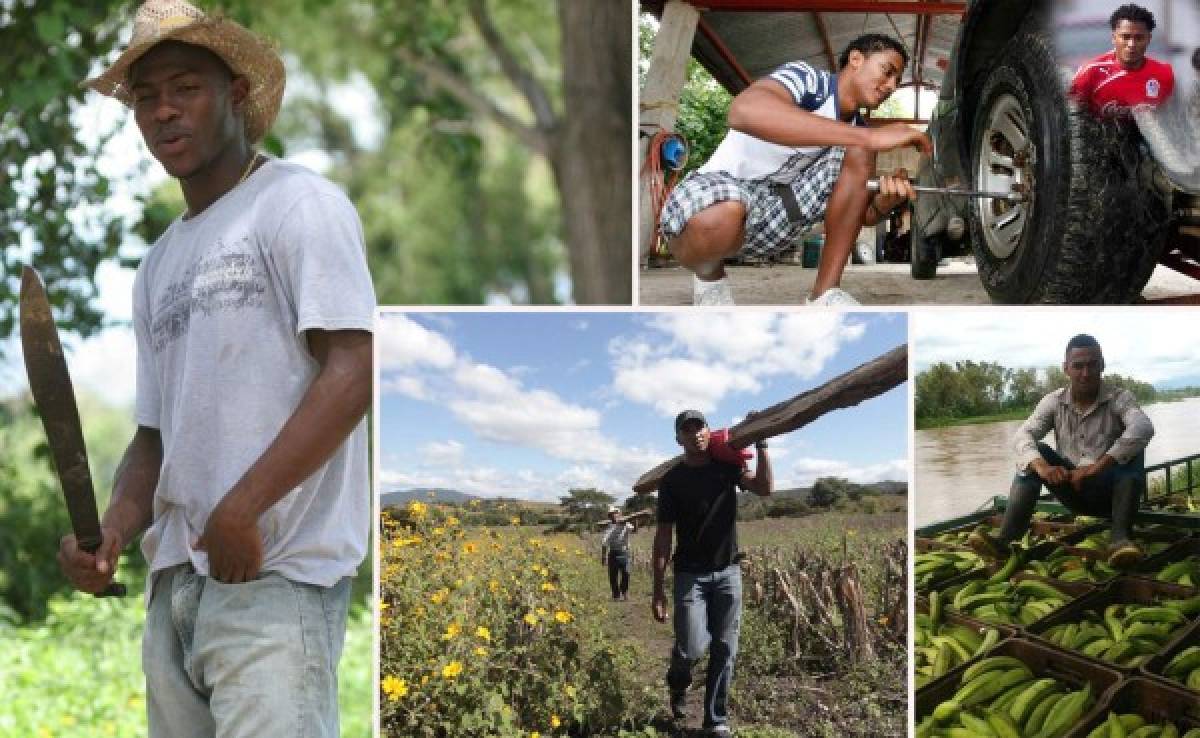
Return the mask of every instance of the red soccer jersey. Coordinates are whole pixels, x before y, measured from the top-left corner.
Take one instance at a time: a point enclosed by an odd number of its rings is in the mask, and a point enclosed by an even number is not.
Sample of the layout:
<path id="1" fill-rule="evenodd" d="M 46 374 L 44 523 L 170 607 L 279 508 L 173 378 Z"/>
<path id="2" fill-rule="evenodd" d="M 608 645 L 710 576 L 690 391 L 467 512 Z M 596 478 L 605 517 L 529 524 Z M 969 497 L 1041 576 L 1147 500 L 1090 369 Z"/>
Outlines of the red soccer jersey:
<path id="1" fill-rule="evenodd" d="M 1173 72 L 1170 65 L 1153 59 L 1147 56 L 1139 70 L 1126 70 L 1116 61 L 1114 52 L 1110 51 L 1083 65 L 1077 72 L 1070 89 L 1070 95 L 1086 103 L 1094 115 L 1108 117 L 1127 117 L 1134 107 L 1141 105 L 1158 106 L 1168 99 L 1173 92 L 1174 82 Z"/>

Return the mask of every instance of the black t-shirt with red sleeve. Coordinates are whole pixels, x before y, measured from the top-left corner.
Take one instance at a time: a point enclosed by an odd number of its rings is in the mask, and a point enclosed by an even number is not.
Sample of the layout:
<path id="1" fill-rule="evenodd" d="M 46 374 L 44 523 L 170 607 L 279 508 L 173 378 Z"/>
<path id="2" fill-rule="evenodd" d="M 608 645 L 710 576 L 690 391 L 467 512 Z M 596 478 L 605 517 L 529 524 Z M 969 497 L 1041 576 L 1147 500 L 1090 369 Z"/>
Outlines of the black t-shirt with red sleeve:
<path id="1" fill-rule="evenodd" d="M 681 462 L 666 473 L 659 485 L 657 520 L 660 524 L 674 524 L 677 543 L 673 560 L 675 570 L 693 573 L 706 573 L 721 570 L 730 565 L 737 551 L 736 528 L 737 488 L 744 469 L 739 465 L 712 460 L 706 464 L 694 467 Z"/>

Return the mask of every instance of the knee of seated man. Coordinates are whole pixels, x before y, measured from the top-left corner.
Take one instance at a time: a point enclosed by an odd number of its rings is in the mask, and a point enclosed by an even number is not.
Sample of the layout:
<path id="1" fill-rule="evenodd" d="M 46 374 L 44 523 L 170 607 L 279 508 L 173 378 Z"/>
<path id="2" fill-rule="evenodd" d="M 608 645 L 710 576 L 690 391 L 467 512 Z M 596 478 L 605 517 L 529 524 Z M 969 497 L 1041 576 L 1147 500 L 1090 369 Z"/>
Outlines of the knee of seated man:
<path id="1" fill-rule="evenodd" d="M 841 177 L 852 177 L 865 179 L 874 173 L 876 162 L 875 154 L 862 147 L 847 147 L 841 165 Z"/>
<path id="2" fill-rule="evenodd" d="M 681 261 L 704 260 L 734 252 L 740 247 L 739 237 L 744 221 L 746 210 L 742 203 L 735 201 L 725 201 L 713 205 L 697 213 L 689 220 L 680 234 L 668 243 L 670 251 Z"/>

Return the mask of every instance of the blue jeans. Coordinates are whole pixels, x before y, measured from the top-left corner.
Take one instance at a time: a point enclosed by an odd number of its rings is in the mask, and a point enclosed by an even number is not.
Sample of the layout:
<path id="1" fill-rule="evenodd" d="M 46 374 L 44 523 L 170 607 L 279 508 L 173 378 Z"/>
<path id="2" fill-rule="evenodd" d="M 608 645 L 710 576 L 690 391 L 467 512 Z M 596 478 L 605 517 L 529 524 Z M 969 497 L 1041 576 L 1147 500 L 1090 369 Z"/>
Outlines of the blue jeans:
<path id="1" fill-rule="evenodd" d="M 147 614 L 143 644 L 143 668 L 146 676 L 148 724 L 150 738 L 272 737 L 285 738 L 338 738 L 337 666 L 343 646 L 350 590 L 349 577 L 329 588 L 294 582 L 271 572 L 243 584 L 227 584 L 198 575 L 189 563 L 158 572 Z"/>
<path id="2" fill-rule="evenodd" d="M 1115 464 L 1100 474 L 1085 481 L 1079 493 L 1069 484 L 1047 485 L 1032 469 L 1015 474 L 1010 489 L 1009 500 L 1000 534 L 1001 540 L 1010 541 L 1019 538 L 1028 528 L 1040 491 L 1044 485 L 1066 508 L 1075 514 L 1111 518 L 1113 543 L 1129 540 L 1134 516 L 1145 485 L 1144 451 L 1125 464 Z M 1039 442 L 1036 447 L 1043 459 L 1051 465 L 1073 470 L 1075 465 L 1044 443 Z"/>
<path id="3" fill-rule="evenodd" d="M 684 692 L 691 684 L 692 665 L 701 658 L 706 648 L 710 650 L 704 704 L 704 728 L 728 723 L 727 696 L 732 677 L 738 641 L 742 600 L 741 568 L 734 563 L 722 570 L 703 574 L 675 571 L 673 586 L 675 644 L 666 678 L 670 691 L 675 694 Z"/>

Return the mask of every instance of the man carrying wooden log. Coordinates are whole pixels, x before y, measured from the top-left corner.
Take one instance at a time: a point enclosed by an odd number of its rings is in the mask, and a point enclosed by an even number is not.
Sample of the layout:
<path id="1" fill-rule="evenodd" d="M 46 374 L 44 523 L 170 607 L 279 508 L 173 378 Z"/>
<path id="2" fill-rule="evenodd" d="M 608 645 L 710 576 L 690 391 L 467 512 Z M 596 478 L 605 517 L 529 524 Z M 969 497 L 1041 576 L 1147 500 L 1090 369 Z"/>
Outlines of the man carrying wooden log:
<path id="1" fill-rule="evenodd" d="M 916 196 L 904 169 L 880 178 L 881 190 L 873 196 L 867 189 L 867 180 L 875 174 L 875 153 L 912 145 L 928 155 L 932 149 L 929 136 L 901 122 L 869 129 L 858 111 L 877 109 L 898 87 L 908 58 L 902 43 L 884 35 L 868 34 L 853 40 L 841 54 L 836 75 L 799 61 L 786 64 L 736 95 L 728 114 L 729 130 L 709 161 L 676 186 L 663 206 L 660 230 L 676 260 L 694 272 L 693 305 L 734 304 L 722 259 L 738 254 L 761 257 L 776 254 L 792 246 L 802 231 L 824 220 L 826 239 L 815 282 L 806 303 L 824 305 L 858 305 L 857 301 L 837 286 L 860 228 L 878 223 L 886 213 Z"/>
<path id="2" fill-rule="evenodd" d="M 715 459 L 709 452 L 711 433 L 703 414 L 689 409 L 677 415 L 675 422 L 676 439 L 684 451 L 683 459 L 668 471 L 659 484 L 656 533 L 653 550 L 653 616 L 661 623 L 668 619 L 664 580 L 668 560 L 673 560 L 673 593 L 675 642 L 667 675 L 672 716 L 677 720 L 685 718 L 686 689 L 691 685 L 691 667 L 710 649 L 704 703 L 704 727 L 713 736 L 731 736 L 726 700 L 737 648 L 742 601 L 741 572 L 735 558 L 737 552 L 736 523 L 738 486 L 764 498 L 772 493 L 773 478 L 764 440 L 756 443 L 757 461 L 755 474 L 740 464 Z M 677 540 L 673 558 L 671 552 L 673 536 Z"/>
<path id="3" fill-rule="evenodd" d="M 627 517 L 621 517 L 619 507 L 611 506 L 608 511 L 608 523 L 603 534 L 601 545 L 601 563 L 607 565 L 610 587 L 613 600 L 626 600 L 630 576 L 631 560 L 629 544 L 629 535 L 637 531 L 636 519 L 647 513 L 639 512 Z"/>
<path id="4" fill-rule="evenodd" d="M 1014 435 L 1017 472 L 1013 480 L 999 537 L 976 530 L 967 541 L 974 550 L 992 559 L 1007 556 L 1009 544 L 1022 536 L 1027 529 L 1043 484 L 1062 504 L 1077 514 L 1112 518 L 1112 530 L 1107 563 L 1118 568 L 1130 567 L 1144 556 L 1141 548 L 1131 540 L 1131 526 L 1144 485 L 1144 450 L 1154 434 L 1154 427 L 1129 390 L 1103 384 L 1104 357 L 1096 339 L 1084 333 L 1072 337 L 1066 347 L 1063 369 L 1070 381 L 1069 386 L 1047 394 Z M 1055 434 L 1057 451 L 1040 441 L 1052 429 Z"/>

